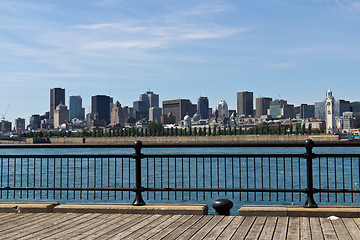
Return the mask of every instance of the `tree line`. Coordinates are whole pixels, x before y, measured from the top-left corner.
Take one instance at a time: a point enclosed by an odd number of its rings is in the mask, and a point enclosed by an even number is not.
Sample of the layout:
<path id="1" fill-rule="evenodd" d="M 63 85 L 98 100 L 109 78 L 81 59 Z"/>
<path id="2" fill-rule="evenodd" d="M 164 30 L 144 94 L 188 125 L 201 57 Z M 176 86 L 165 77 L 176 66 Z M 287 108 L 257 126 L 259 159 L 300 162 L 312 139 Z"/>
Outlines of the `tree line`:
<path id="1" fill-rule="evenodd" d="M 204 136 L 249 135 L 294 135 L 292 134 L 303 135 L 319 134 L 322 132 L 318 129 L 312 129 L 311 123 L 307 129 L 304 124 L 301 128 L 297 123 L 295 131 L 292 127 L 286 125 L 270 126 L 266 125 L 247 129 L 248 128 L 226 126 L 198 127 L 194 126 L 185 128 L 164 128 L 160 122 L 150 122 L 147 128 L 138 128 L 134 127 L 130 128 L 116 128 L 102 129 L 84 130 L 80 132 L 66 131 L 33 131 L 20 133 L 18 137 L 93 137 L 133 137 L 162 136 Z"/>

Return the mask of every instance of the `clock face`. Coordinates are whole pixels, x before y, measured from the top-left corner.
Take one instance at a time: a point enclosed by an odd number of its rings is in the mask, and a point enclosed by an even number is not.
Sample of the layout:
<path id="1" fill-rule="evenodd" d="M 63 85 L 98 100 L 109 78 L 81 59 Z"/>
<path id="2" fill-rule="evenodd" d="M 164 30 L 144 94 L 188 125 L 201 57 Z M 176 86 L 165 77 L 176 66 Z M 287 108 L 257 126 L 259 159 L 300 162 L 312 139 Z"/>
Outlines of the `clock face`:
<path id="1" fill-rule="evenodd" d="M 329 102 L 327 102 L 327 104 L 329 107 L 331 103 Z"/>

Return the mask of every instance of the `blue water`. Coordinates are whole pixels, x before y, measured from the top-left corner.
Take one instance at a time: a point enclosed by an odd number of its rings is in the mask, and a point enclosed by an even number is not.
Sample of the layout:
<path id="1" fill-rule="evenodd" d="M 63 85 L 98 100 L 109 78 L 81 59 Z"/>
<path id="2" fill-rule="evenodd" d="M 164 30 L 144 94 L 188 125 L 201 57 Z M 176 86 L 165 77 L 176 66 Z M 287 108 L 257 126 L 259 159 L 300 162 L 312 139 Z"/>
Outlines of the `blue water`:
<path id="1" fill-rule="evenodd" d="M 49 169 L 54 169 L 55 178 L 39 177 L 39 169 L 45 169 L 46 161 L 41 161 L 23 160 L 23 162 L 14 162 L 6 158 L 1 163 L 1 180 L 2 186 L 28 186 L 39 186 L 39 184 L 53 186 L 72 186 L 72 181 L 77 182 L 76 186 L 105 187 L 119 187 L 120 182 L 122 187 L 134 187 L 134 161 L 126 158 L 116 165 L 112 159 L 84 161 L 79 159 L 61 160 L 49 159 Z M 259 176 L 265 172 L 264 188 L 271 187 L 290 188 L 289 184 L 302 189 L 306 187 L 305 164 L 303 159 L 295 160 L 290 165 L 288 159 L 271 160 L 269 163 L 256 159 L 247 162 L 243 159 L 236 160 L 232 164 L 230 160 L 218 164 L 209 159 L 203 158 L 196 163 L 191 159 L 185 159 L 183 171 L 185 175 L 184 187 L 200 187 L 219 184 L 218 187 L 247 187 L 252 188 L 259 187 L 260 181 Z M 218 193 L 210 193 L 156 192 L 144 192 L 143 197 L 146 203 L 191 203 L 208 204 L 210 213 L 214 212 L 211 207 L 212 201 L 221 198 L 229 198 L 234 202 L 233 215 L 243 205 L 257 204 L 278 205 L 301 205 L 305 203 L 306 198 L 305 194 L 293 193 Z M 131 203 L 134 198 L 134 192 L 84 192 L 64 191 L 60 192 L 50 191 L 40 193 L 36 191 L 18 192 L 3 190 L 0 199 L 4 201 L 56 201 L 61 203 L 72 202 L 122 202 Z M 348 188 L 357 189 L 360 185 L 360 174 L 359 159 L 351 160 L 345 158 L 344 163 L 340 160 L 330 159 L 322 159 L 314 163 L 314 185 L 326 185 L 332 188 Z M 143 180 L 142 187 L 175 187 L 180 187 L 179 176 L 175 169 L 181 170 L 181 164 L 173 159 L 165 161 L 143 162 L 149 169 L 142 171 Z M 148 149 L 141 151 L 145 154 L 263 154 L 288 153 L 301 154 L 305 152 L 305 148 L 188 148 Z M 31 155 L 35 156 L 44 155 L 60 155 L 65 154 L 83 155 L 94 154 L 129 155 L 133 154 L 134 149 L 96 149 L 1 149 L 0 155 Z M 357 205 L 360 199 L 358 195 L 344 194 L 323 194 L 316 194 L 315 199 L 319 205 Z M 314 148 L 313 152 L 319 154 L 360 154 L 360 148 L 351 147 L 343 148 Z M 123 180 L 113 181 L 112 168 L 119 169 L 117 178 L 121 175 Z M 220 171 L 220 175 L 208 176 L 211 169 Z M 195 183 L 195 174 L 205 175 Z M 235 185 L 231 186 L 232 179 L 236 179 Z M 20 164 L 25 169 L 20 171 Z M 80 171 L 80 164 L 85 170 Z M 7 166 L 11 169 L 8 175 Z M 79 171 L 85 176 L 79 176 Z M 251 169 L 246 172 L 245 167 Z M 75 165 L 75 170 L 71 167 Z M 17 174 L 12 174 L 13 170 Z M 62 180 L 57 179 L 61 176 Z"/>

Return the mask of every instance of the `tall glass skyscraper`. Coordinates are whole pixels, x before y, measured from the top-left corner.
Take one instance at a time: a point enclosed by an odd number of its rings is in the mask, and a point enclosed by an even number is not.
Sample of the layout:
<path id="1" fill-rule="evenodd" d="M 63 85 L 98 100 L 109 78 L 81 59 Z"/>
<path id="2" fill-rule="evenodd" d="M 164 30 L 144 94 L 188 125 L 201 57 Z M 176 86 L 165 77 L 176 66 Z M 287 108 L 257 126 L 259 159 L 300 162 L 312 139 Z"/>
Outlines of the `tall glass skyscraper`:
<path id="1" fill-rule="evenodd" d="M 49 119 L 51 124 L 55 123 L 54 122 L 54 112 L 57 106 L 61 103 L 65 105 L 65 89 L 59 88 L 52 88 L 54 89 L 50 89 L 50 110 Z"/>
<path id="2" fill-rule="evenodd" d="M 198 111 L 199 116 L 200 114 L 200 119 L 208 119 L 209 117 L 209 102 L 207 97 L 202 97 L 200 96 L 198 100 L 198 106 L 197 104 Z"/>
<path id="3" fill-rule="evenodd" d="M 70 114 L 70 121 L 75 118 L 82 120 L 84 120 L 85 116 L 85 110 L 82 106 L 82 100 L 81 96 L 70 96 L 69 100 Z"/>

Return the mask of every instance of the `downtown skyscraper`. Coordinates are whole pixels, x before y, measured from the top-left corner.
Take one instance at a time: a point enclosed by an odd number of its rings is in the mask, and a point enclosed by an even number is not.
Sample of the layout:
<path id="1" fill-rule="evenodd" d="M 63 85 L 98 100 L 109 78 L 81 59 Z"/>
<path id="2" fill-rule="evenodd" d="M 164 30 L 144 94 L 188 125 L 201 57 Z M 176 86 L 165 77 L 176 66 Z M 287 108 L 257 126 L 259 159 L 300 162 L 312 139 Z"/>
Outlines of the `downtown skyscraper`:
<path id="1" fill-rule="evenodd" d="M 50 107 L 49 118 L 50 124 L 54 124 L 54 114 L 56 107 L 57 106 L 61 103 L 65 105 L 65 89 L 61 88 L 52 88 L 54 89 L 50 89 Z"/>

